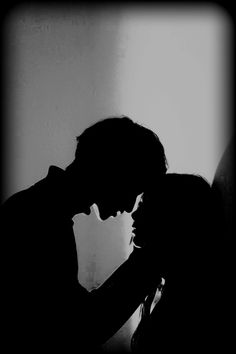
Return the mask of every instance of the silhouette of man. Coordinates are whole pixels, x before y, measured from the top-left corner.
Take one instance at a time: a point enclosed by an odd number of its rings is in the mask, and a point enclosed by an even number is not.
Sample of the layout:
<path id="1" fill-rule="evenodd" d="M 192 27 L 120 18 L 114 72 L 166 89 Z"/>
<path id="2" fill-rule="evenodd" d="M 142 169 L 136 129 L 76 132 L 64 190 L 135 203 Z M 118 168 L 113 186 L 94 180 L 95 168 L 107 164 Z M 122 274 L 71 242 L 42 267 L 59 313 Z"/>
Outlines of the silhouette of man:
<path id="1" fill-rule="evenodd" d="M 153 278 L 151 274 L 155 260 L 145 256 L 143 250 L 135 249 L 126 262 L 121 265 L 102 286 L 90 293 L 78 283 L 78 264 L 72 219 L 75 214 L 82 213 L 89 214 L 91 206 L 96 202 L 102 221 L 118 212 L 131 212 L 137 196 L 144 191 L 144 186 L 150 181 L 156 180 L 166 172 L 166 161 L 163 147 L 158 138 L 152 131 L 134 122 L 127 117 L 115 117 L 102 120 L 87 129 L 79 136 L 74 161 L 64 170 L 52 165 L 46 177 L 29 188 L 10 197 L 2 206 L 1 215 L 3 275 L 2 281 L 4 334 L 9 350 L 23 350 L 31 353 L 37 350 L 56 352 L 60 350 L 68 353 L 75 349 L 82 352 L 93 351 L 115 333 L 133 313 L 157 281 L 157 275 Z"/>
<path id="2" fill-rule="evenodd" d="M 222 317 L 222 295 L 224 291 L 224 274 L 221 261 L 220 242 L 219 236 L 223 231 L 223 226 L 218 222 L 220 218 L 215 196 L 207 182 L 200 176 L 181 174 L 165 174 L 156 186 L 149 185 L 144 191 L 143 200 L 137 210 L 132 214 L 134 231 L 134 243 L 141 247 L 150 247 L 149 256 L 156 254 L 158 261 L 156 265 L 157 274 L 165 280 L 158 303 L 152 309 L 152 303 L 155 298 L 156 286 L 150 292 L 142 306 L 142 318 L 132 338 L 131 345 L 133 353 L 168 353 L 177 352 L 186 353 L 215 352 L 217 348 L 222 350 L 226 344 L 224 340 L 224 325 L 221 321 Z"/>

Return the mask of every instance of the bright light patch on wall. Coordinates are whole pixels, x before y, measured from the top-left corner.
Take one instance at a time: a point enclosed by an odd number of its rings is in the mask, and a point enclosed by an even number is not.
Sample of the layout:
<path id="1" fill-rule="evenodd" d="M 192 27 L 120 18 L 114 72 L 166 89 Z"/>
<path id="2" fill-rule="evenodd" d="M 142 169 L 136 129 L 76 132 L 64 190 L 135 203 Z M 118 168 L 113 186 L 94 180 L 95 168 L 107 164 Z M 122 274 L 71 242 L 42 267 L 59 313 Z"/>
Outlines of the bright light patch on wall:
<path id="1" fill-rule="evenodd" d="M 169 165 L 169 172 L 200 174 L 211 183 L 218 163 L 228 141 L 227 98 L 229 93 L 227 85 L 227 38 L 229 27 L 226 16 L 218 10 L 210 7 L 201 10 L 179 11 L 158 9 L 158 6 L 150 11 L 129 11 L 124 13 L 123 20 L 120 29 L 119 92 L 119 101 L 120 112 L 127 115 L 156 132 L 164 146 Z M 139 317 L 139 309 L 132 317 L 132 331 L 136 328 Z"/>
<path id="2" fill-rule="evenodd" d="M 227 55 L 227 40 L 228 29 L 227 20 L 221 12 L 210 8 L 181 12 L 158 10 L 158 6 L 153 12 L 143 11 L 129 11 L 124 15 L 121 30 L 121 43 L 122 57 L 120 61 L 120 106 L 121 111 L 154 130 L 158 135 L 164 145 L 169 163 L 170 171 L 192 173 L 199 173 L 211 182 L 222 151 L 225 147 L 224 140 L 227 133 L 226 98 L 228 93 L 225 83 L 226 79 Z"/>

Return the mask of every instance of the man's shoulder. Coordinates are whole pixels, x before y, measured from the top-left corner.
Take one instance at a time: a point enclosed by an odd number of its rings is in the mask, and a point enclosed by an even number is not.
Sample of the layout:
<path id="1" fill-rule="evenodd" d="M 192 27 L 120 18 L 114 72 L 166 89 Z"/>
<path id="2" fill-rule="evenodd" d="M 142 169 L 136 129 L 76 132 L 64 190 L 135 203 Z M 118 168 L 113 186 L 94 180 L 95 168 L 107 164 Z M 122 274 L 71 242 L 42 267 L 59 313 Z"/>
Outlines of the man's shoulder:
<path id="1" fill-rule="evenodd" d="M 40 202 L 40 200 L 45 200 L 45 197 L 49 195 L 50 191 L 57 182 L 57 181 L 63 174 L 63 170 L 55 166 L 50 166 L 47 176 L 40 179 L 30 186 L 22 190 L 17 192 L 8 198 L 2 205 L 3 209 L 14 209 L 15 207 L 19 208 L 24 206 L 29 205 L 29 207 L 37 207 L 37 201 Z"/>
<path id="2" fill-rule="evenodd" d="M 1 213 L 10 213 L 14 214 L 16 211 L 18 215 L 24 213 L 25 209 L 33 210 L 37 204 L 36 201 L 41 198 L 43 197 L 44 191 L 43 182 L 45 179 L 44 177 L 43 179 L 38 181 L 34 184 L 28 187 L 13 194 L 7 199 L 4 202 L 1 207 Z"/>
<path id="3" fill-rule="evenodd" d="M 6 199 L 2 205 L 2 210 L 10 209 L 16 207 L 14 206 L 19 206 L 21 203 L 27 199 L 30 193 L 29 190 L 33 187 L 29 187 L 29 188 L 19 191 L 15 193 Z"/>

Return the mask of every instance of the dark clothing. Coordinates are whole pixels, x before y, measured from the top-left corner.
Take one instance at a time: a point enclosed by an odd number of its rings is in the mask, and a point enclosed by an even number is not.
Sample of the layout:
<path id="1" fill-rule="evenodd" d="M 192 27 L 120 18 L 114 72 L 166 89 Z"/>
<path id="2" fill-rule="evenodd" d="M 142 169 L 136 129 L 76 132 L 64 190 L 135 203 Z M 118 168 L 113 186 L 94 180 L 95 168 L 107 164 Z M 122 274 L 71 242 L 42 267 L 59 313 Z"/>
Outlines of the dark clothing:
<path id="1" fill-rule="evenodd" d="M 100 287 L 95 291 L 89 292 L 78 283 L 78 264 L 75 240 L 73 230 L 73 223 L 67 211 L 66 199 L 62 187 L 64 183 L 64 171 L 56 167 L 50 167 L 48 176 L 31 187 L 14 195 L 6 201 L 2 207 L 1 216 L 2 272 L 3 310 L 1 314 L 4 330 L 4 336 L 10 351 L 14 350 L 33 353 L 37 350 L 55 352 L 59 351 L 69 353 L 74 351 L 83 353 L 93 351 L 117 331 L 133 313 L 148 292 L 153 281 L 149 273 L 150 267 L 148 263 L 143 264 L 140 249 L 133 252 L 127 261 Z M 143 276 L 146 271 L 148 276 Z"/>
<path id="2" fill-rule="evenodd" d="M 148 318 L 144 317 L 133 338 L 133 351 L 140 353 L 213 353 L 218 349 L 227 349 L 227 325 L 225 321 L 224 304 L 227 299 L 224 293 L 224 274 L 221 253 L 220 237 L 222 237 L 223 227 L 214 195 L 208 183 L 198 176 L 189 175 L 167 174 L 164 179 L 161 187 L 156 190 L 145 204 L 145 195 L 144 197 L 143 208 L 145 208 L 145 235 L 151 235 L 150 244 L 164 265 L 161 274 L 165 280 L 165 284 L 161 298 Z M 157 230 L 155 237 L 151 230 Z"/>

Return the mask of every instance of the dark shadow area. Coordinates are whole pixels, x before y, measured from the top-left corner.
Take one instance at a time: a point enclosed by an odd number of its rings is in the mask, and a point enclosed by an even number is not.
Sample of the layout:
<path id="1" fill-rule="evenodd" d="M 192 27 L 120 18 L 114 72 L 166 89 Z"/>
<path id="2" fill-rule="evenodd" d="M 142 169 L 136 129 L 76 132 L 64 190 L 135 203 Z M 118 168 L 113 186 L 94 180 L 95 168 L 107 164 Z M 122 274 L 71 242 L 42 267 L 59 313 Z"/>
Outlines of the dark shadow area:
<path id="1" fill-rule="evenodd" d="M 130 213 L 133 209 L 137 196 L 142 193 L 147 170 L 149 175 L 162 176 L 166 170 L 166 161 L 163 147 L 158 138 L 152 131 L 135 123 L 127 117 L 116 117 L 99 121 L 85 130 L 78 138 L 74 161 L 64 170 L 56 166 L 50 166 L 47 176 L 28 188 L 12 195 L 1 207 L 1 233 L 3 254 L 1 258 L 4 270 L 2 278 L 2 305 L 2 318 L 4 322 L 3 335 L 10 351 L 20 350 L 24 348 L 24 352 L 31 352 L 37 345 L 37 350 L 44 351 L 45 347 L 50 351 L 59 351 L 70 352 L 78 348 L 82 353 L 100 351 L 100 346 L 115 334 L 126 322 L 158 281 L 157 276 L 152 274 L 153 264 L 144 251 L 136 249 L 122 265 L 99 287 L 89 293 L 78 281 L 78 262 L 72 220 L 75 215 L 82 213 L 88 215 L 93 204 L 98 206 L 101 219 L 106 220 L 111 216 L 115 216 L 118 211 Z M 137 152 L 132 156 L 139 171 L 136 179 L 128 184 L 120 165 L 127 171 L 135 168 L 130 166 L 130 153 Z M 145 149 L 146 153 L 143 163 L 145 174 L 139 170 L 140 153 Z M 152 150 L 159 162 L 157 165 L 152 163 Z M 94 178 L 94 170 L 97 176 L 96 185 L 92 183 Z M 94 153 L 95 149 L 102 158 L 98 159 Z M 116 155 L 116 161 L 111 158 Z"/>
<path id="2" fill-rule="evenodd" d="M 91 160 L 102 140 L 98 133 L 92 139 L 98 143 L 91 150 L 84 148 L 86 158 L 80 160 L 83 167 L 72 184 L 62 169 L 50 167 L 48 175 L 30 188 L 15 195 L 4 205 L 1 228 L 4 232 L 2 238 L 4 275 L 2 281 L 3 287 L 4 327 L 5 341 L 16 350 L 23 348 L 25 352 L 44 351 L 46 346 L 49 351 L 61 350 L 68 353 L 76 347 L 81 352 L 98 352 L 97 347 L 116 332 L 144 299 L 149 294 L 144 307 L 144 317 L 149 312 L 155 290 L 162 276 L 166 282 L 162 290 L 162 297 L 150 316 L 144 319 L 135 334 L 132 345 L 134 351 L 147 353 L 154 352 L 168 353 L 173 350 L 187 353 L 218 350 L 226 351 L 225 346 L 231 345 L 231 315 L 233 304 L 231 287 L 233 276 L 233 250 L 231 246 L 233 223 L 232 174 L 228 180 L 229 166 L 218 173 L 211 189 L 204 180 L 196 176 L 168 175 L 163 181 L 155 180 L 155 188 L 144 198 L 144 220 L 141 206 L 136 221 L 137 235 L 135 240 L 137 245 L 150 244 L 150 250 L 140 258 L 132 255 L 124 266 L 96 292 L 88 293 L 77 281 L 78 267 L 76 250 L 71 218 L 77 212 L 89 213 L 92 202 L 100 202 L 102 217 L 106 218 L 120 210 L 132 210 L 132 201 L 142 190 L 129 180 L 134 173 L 134 166 L 138 166 L 143 155 L 143 142 L 137 152 L 131 145 L 128 151 L 138 155 L 129 172 L 123 165 L 127 150 L 123 146 L 123 131 L 116 136 L 117 149 L 108 149 L 109 144 L 114 143 L 112 136 L 99 157 L 91 165 Z M 108 23 L 110 30 L 104 32 L 103 39 L 99 41 L 102 30 L 94 12 L 91 28 L 84 18 L 89 40 L 83 44 L 92 50 L 81 75 L 85 87 L 93 87 L 81 102 L 85 119 L 81 124 L 87 127 L 87 118 L 97 119 L 96 113 L 103 110 L 103 104 L 115 83 L 114 68 L 117 58 L 110 52 L 117 40 L 115 24 Z M 11 89 L 15 89 L 11 61 L 10 55 L 16 52 L 5 50 L 4 62 L 6 71 L 2 74 L 5 85 L 2 133 L 2 177 L 4 176 L 3 190 L 9 189 L 6 169 L 10 169 L 11 160 L 9 150 L 11 115 L 10 111 Z M 157 259 L 151 270 L 147 266 L 149 258 Z M 120 163 L 113 165 L 114 157 L 122 156 Z M 153 161 L 153 150 L 144 157 Z M 148 178 L 153 176 L 140 164 Z M 96 192 L 94 185 L 94 176 L 96 176 Z M 8 33 L 3 42 L 7 44 Z M 105 90 L 98 89 L 101 83 Z M 109 57 L 108 62 L 102 60 Z M 40 30 L 40 26 L 33 30 Z"/>
<path id="3" fill-rule="evenodd" d="M 161 298 L 150 314 L 150 310 L 155 294 L 156 288 L 151 292 L 142 306 L 142 319 L 132 339 L 132 351 L 139 353 L 169 353 L 173 352 L 190 353 L 199 353 L 205 351 L 211 353 L 216 351 L 229 353 L 232 343 L 231 312 L 233 305 L 230 292 L 230 288 L 233 283 L 232 270 L 232 265 L 227 265 L 228 256 L 232 261 L 229 250 L 225 253 L 224 248 L 226 244 L 226 226 L 220 203 L 214 191 L 206 181 L 199 176 L 172 174 L 167 174 L 157 188 L 144 195 L 143 202 L 133 215 L 135 220 L 134 224 L 136 236 L 133 241 L 138 245 L 148 245 L 157 258 L 157 271 L 165 280 L 164 286 L 159 286 L 161 291 Z"/>
<path id="4" fill-rule="evenodd" d="M 32 3 L 22 2 L 1 6 L 1 79 L 2 90 L 1 131 L 1 203 L 21 188 L 23 184 L 28 185 L 39 180 L 44 174 L 43 169 L 34 174 L 40 165 L 47 170 L 47 160 L 50 155 L 50 146 L 56 151 L 57 145 L 51 146 L 49 140 L 57 129 L 64 125 L 66 129 L 74 129 L 74 135 L 82 131 L 92 122 L 114 111 L 115 88 L 117 83 L 115 74 L 119 23 L 119 15 L 116 10 L 96 4 L 81 3 L 77 4 L 62 2 L 54 3 Z M 62 270 L 56 266 L 60 255 L 53 256 L 54 252 L 63 254 L 62 236 L 67 229 L 72 248 L 74 241 L 70 223 L 59 220 L 62 212 L 63 197 L 59 202 L 56 191 L 60 184 L 56 183 L 52 190 L 51 182 L 45 182 L 39 192 L 20 193 L 21 197 L 8 209 L 5 223 L 15 224 L 14 232 L 9 229 L 10 240 L 6 240 L 9 259 L 3 267 L 9 269 L 9 278 L 16 277 L 16 284 L 9 287 L 14 293 L 9 296 L 13 303 L 11 313 L 19 311 L 19 316 L 24 313 L 16 307 L 30 306 L 36 317 L 42 311 L 47 318 L 47 314 L 42 309 L 46 294 L 41 294 L 53 288 L 52 274 L 50 268 L 54 268 L 55 274 L 54 281 L 64 282 Z M 73 269 L 73 277 L 76 272 L 75 251 L 71 248 L 71 260 L 67 254 L 65 245 L 65 261 L 70 260 L 63 272 Z M 125 252 L 121 237 L 114 245 L 122 249 L 110 249 L 116 254 Z M 33 283 L 26 300 L 24 287 L 28 278 L 33 278 Z M 46 273 L 45 282 L 50 288 L 42 290 L 36 280 L 44 282 L 42 274 Z M 59 203 L 56 211 L 44 202 L 49 199 Z M 75 320 L 74 327 L 70 325 L 72 333 L 78 338 L 78 328 Z M 40 323 L 31 338 L 33 339 L 40 335 Z M 52 312 L 60 308 L 59 300 L 56 300 Z M 54 117 L 53 107 L 58 104 L 59 110 Z M 54 297 L 62 299 L 62 295 L 54 291 Z M 20 163 L 19 155 L 23 157 L 25 169 Z M 34 308 L 35 295 L 40 303 Z M 88 182 L 94 185 L 97 179 L 93 178 Z M 48 111 L 37 107 L 52 107 Z M 56 142 L 60 147 L 60 135 Z M 67 336 L 69 330 L 64 335 L 61 329 L 61 336 Z M 25 294 L 21 297 L 18 289 Z M 50 227 L 49 217 L 53 220 Z M 20 326 L 21 319 L 15 324 Z M 32 112 L 29 107 L 36 107 Z M 53 76 L 54 70 L 59 72 Z M 65 117 L 59 118 L 65 112 Z M 29 321 L 35 321 L 30 316 Z M 53 123 L 48 125 L 49 120 Z M 6 279 L 8 285 L 10 280 Z"/>

